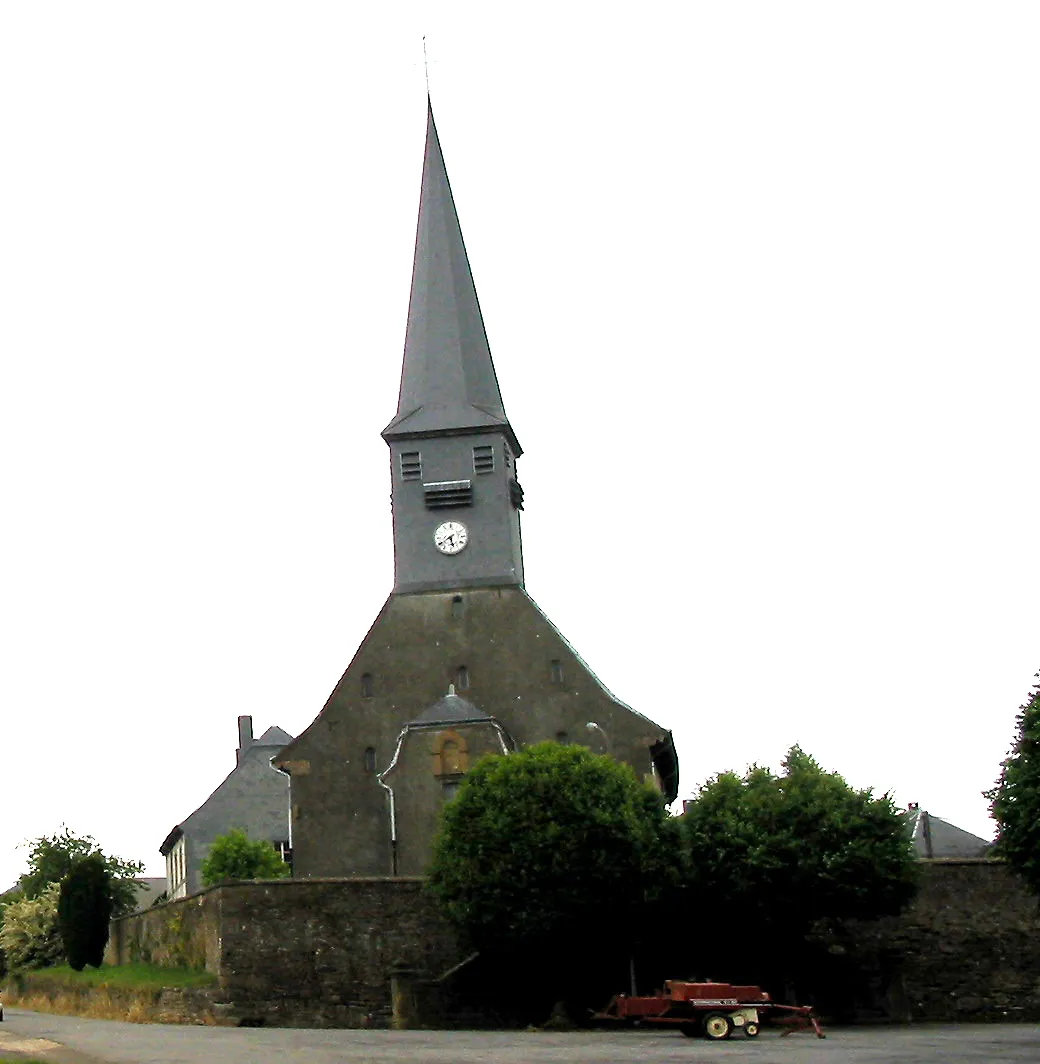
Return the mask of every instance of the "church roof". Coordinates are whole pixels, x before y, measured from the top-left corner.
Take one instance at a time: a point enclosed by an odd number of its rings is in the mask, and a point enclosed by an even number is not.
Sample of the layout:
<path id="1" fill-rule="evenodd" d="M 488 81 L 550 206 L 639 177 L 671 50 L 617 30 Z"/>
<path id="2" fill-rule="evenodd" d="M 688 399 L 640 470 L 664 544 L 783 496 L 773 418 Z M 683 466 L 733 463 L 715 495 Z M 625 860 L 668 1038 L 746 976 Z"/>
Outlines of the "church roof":
<path id="1" fill-rule="evenodd" d="M 465 246 L 446 170 L 431 106 L 429 108 L 419 214 L 398 411 L 383 433 L 385 439 L 417 437 L 463 431 L 504 430 L 516 455 L 522 453 L 505 413 Z"/>
<path id="2" fill-rule="evenodd" d="M 410 722 L 409 726 L 441 724 L 481 723 L 491 721 L 490 716 L 465 699 L 455 694 L 454 685 L 450 685 L 448 694 L 427 708 L 416 718 Z"/>

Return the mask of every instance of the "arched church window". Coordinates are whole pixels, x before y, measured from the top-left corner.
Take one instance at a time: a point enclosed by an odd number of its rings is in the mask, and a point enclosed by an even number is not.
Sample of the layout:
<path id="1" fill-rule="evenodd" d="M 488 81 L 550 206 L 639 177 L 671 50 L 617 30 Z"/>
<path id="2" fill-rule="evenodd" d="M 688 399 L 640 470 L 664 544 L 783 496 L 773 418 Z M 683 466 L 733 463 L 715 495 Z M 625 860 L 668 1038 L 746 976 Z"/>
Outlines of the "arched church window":
<path id="1" fill-rule="evenodd" d="M 551 682 L 556 683 L 563 683 L 563 670 L 561 660 L 557 659 L 552 659 L 550 665 L 550 674 Z"/>
<path id="2" fill-rule="evenodd" d="M 366 698 L 373 697 L 374 687 L 373 674 L 365 672 L 361 677 L 360 688 L 361 686 L 361 697 Z"/>
<path id="3" fill-rule="evenodd" d="M 376 752 L 375 748 L 370 746 L 365 749 L 364 756 L 364 768 L 367 773 L 374 773 L 376 770 Z"/>
<path id="4" fill-rule="evenodd" d="M 460 665 L 456 671 L 456 675 L 455 686 L 457 690 L 464 690 L 470 687 L 470 679 L 468 667 L 464 665 Z"/>

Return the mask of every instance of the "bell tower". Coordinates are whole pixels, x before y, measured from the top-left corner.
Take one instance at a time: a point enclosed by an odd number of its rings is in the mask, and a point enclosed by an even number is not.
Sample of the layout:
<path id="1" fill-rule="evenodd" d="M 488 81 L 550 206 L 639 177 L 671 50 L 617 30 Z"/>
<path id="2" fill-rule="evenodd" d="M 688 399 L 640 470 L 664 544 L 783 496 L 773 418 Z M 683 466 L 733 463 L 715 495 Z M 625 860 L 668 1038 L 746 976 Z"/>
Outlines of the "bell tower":
<path id="1" fill-rule="evenodd" d="M 514 466 L 522 451 L 506 415 L 431 108 L 428 104 L 428 121 L 416 242 L 398 410 L 382 434 L 390 448 L 395 559 L 395 593 L 500 585 L 524 586 L 519 514 L 524 500 Z"/>

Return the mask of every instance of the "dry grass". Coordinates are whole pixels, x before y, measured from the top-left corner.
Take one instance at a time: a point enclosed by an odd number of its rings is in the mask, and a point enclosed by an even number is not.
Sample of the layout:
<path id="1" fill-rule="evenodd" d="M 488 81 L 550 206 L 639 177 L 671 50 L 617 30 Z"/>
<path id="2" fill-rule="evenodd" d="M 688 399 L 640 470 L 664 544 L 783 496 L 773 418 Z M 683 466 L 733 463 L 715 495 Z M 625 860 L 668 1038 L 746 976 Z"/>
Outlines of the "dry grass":
<path id="1" fill-rule="evenodd" d="M 161 990 L 157 987 L 140 987 L 103 983 L 82 983 L 70 986 L 65 978 L 46 980 L 42 971 L 5 986 L 4 1003 L 40 1012 L 137 1023 L 162 1022 L 216 1024 L 216 1020 L 204 1005 L 196 1012 L 189 1006 L 187 1011 L 169 1002 L 160 1005 Z"/>
<path id="2" fill-rule="evenodd" d="M 20 995 L 9 989 L 3 997 L 7 1005 L 25 1008 L 33 1011 L 63 1015 L 73 1015 L 95 1019 L 107 1019 L 141 1023 L 149 1022 L 152 1001 L 145 1002 L 135 995 L 130 1001 L 115 999 L 105 991 L 100 990 L 87 995 L 61 991 L 44 992 L 31 990 Z"/>

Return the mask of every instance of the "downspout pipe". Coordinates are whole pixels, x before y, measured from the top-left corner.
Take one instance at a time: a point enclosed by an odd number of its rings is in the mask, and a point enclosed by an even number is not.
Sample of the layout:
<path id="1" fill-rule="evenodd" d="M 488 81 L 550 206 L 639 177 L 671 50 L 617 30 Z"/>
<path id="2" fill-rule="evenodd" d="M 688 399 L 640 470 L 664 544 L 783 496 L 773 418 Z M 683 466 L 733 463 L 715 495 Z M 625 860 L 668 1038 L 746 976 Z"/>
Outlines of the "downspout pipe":
<path id="1" fill-rule="evenodd" d="M 410 732 L 442 730 L 448 727 L 464 726 L 468 724 L 491 725 L 495 730 L 503 755 L 508 755 L 516 750 L 511 738 L 500 723 L 494 718 L 483 716 L 479 718 L 447 721 L 414 723 L 406 725 L 398 735 L 393 756 L 385 769 L 376 774 L 377 783 L 387 792 L 389 817 L 391 853 L 391 875 L 398 876 L 398 836 L 395 795 L 392 787 L 385 781 L 385 777 L 396 767 L 406 738 Z"/>

